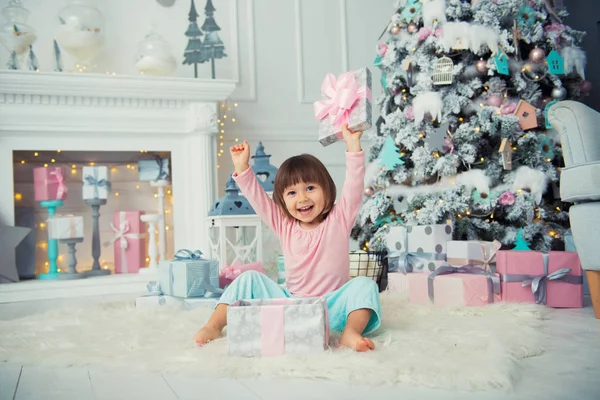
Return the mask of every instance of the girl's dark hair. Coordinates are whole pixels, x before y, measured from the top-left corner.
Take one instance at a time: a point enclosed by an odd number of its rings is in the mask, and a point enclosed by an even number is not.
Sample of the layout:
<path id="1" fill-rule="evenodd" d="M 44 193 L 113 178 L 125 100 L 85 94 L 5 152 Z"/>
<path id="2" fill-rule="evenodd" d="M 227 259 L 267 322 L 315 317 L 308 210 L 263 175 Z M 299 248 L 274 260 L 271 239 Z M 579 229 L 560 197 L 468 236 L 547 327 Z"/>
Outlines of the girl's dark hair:
<path id="1" fill-rule="evenodd" d="M 280 166 L 277 172 L 274 183 L 273 200 L 288 218 L 295 219 L 287 210 L 283 196 L 285 189 L 301 182 L 318 184 L 322 189 L 324 193 L 325 206 L 323 213 L 323 218 L 325 218 L 332 208 L 336 198 L 336 188 L 333 179 L 322 162 L 311 154 L 302 154 L 288 159 Z"/>

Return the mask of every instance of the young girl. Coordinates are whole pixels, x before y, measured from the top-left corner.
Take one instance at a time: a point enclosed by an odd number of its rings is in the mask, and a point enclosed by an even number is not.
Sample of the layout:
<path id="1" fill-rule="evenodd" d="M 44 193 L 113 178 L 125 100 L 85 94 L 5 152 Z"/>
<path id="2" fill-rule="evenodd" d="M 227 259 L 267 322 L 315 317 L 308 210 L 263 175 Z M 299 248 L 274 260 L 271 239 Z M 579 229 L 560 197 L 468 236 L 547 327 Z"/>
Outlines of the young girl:
<path id="1" fill-rule="evenodd" d="M 235 169 L 234 179 L 258 215 L 276 233 L 282 247 L 286 271 L 286 291 L 266 276 L 255 271 L 244 272 L 226 289 L 207 324 L 195 334 L 194 339 L 197 344 L 201 345 L 220 337 L 226 322 L 228 305 L 240 299 L 299 297 L 315 297 L 324 296 L 327 301 L 330 329 L 342 333 L 339 345 L 359 351 L 367 351 L 375 348 L 373 342 L 362 335 L 375 331 L 380 325 L 381 304 L 377 285 L 371 278 L 363 277 L 349 278 L 349 240 L 350 232 L 361 204 L 365 176 L 364 155 L 360 143 L 361 132 L 352 132 L 343 126 L 343 137 L 346 144 L 346 174 L 345 183 L 339 201 L 335 204 L 336 190 L 333 180 L 323 164 L 313 156 L 305 154 L 288 159 L 282 164 L 277 173 L 274 184 L 273 201 L 268 197 L 258 182 L 249 166 L 250 148 L 246 141 L 231 147 L 230 151 Z"/>

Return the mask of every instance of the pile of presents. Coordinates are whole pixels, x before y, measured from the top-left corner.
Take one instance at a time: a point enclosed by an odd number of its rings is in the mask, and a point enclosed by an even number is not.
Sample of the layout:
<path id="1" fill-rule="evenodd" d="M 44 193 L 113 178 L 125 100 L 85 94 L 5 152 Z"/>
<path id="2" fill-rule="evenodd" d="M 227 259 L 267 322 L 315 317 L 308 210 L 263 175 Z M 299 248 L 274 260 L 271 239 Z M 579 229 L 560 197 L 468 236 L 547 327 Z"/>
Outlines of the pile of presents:
<path id="1" fill-rule="evenodd" d="M 407 292 L 411 302 L 453 307 L 468 306 L 481 306 L 501 301 L 543 304 L 555 308 L 583 308 L 583 273 L 579 258 L 572 246 L 572 241 L 566 240 L 567 251 L 557 251 L 543 252 L 527 250 L 501 250 L 500 242 L 468 241 L 452 241 L 452 225 L 445 224 L 424 226 L 392 226 L 387 236 L 389 274 L 387 287 L 390 291 Z"/>

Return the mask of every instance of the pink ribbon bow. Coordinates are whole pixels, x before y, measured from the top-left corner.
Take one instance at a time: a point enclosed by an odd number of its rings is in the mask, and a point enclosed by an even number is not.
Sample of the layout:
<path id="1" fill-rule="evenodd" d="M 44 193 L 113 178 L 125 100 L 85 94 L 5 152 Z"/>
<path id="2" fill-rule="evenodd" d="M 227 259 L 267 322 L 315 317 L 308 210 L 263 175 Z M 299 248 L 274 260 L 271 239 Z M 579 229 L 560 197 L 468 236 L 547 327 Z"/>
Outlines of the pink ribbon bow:
<path id="1" fill-rule="evenodd" d="M 321 92 L 327 98 L 324 100 L 316 101 L 313 106 L 316 119 L 322 120 L 328 116 L 336 128 L 340 128 L 344 124 L 348 123 L 350 112 L 360 97 L 364 97 L 371 98 L 371 94 L 370 89 L 364 86 L 359 88 L 352 70 L 342 74 L 337 78 L 331 73 L 327 74 L 321 86 Z"/>
<path id="2" fill-rule="evenodd" d="M 225 279 L 233 281 L 234 280 L 242 273 L 241 269 L 234 266 L 230 266 L 222 269 L 221 274 Z"/>
<path id="3" fill-rule="evenodd" d="M 67 193 L 68 189 L 66 185 L 64 180 L 64 176 L 60 167 L 56 167 L 53 171 L 50 172 L 50 175 L 54 175 L 58 184 L 57 197 L 57 199 L 62 199 L 65 193 Z"/>

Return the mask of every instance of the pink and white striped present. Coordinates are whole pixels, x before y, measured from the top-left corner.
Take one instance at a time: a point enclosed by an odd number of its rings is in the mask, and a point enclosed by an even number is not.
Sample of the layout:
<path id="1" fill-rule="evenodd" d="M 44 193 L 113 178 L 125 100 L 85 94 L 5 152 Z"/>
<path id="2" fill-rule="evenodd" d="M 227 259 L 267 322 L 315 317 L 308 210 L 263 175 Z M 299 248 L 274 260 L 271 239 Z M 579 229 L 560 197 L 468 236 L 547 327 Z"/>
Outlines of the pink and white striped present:
<path id="1" fill-rule="evenodd" d="M 285 298 L 281 299 L 268 299 L 240 300 L 230 305 L 227 312 L 227 334 L 228 352 L 229 356 L 258 357 L 277 356 L 285 354 L 303 354 L 315 352 L 321 352 L 327 349 L 329 345 L 329 325 L 327 311 L 327 304 L 324 298 Z"/>

